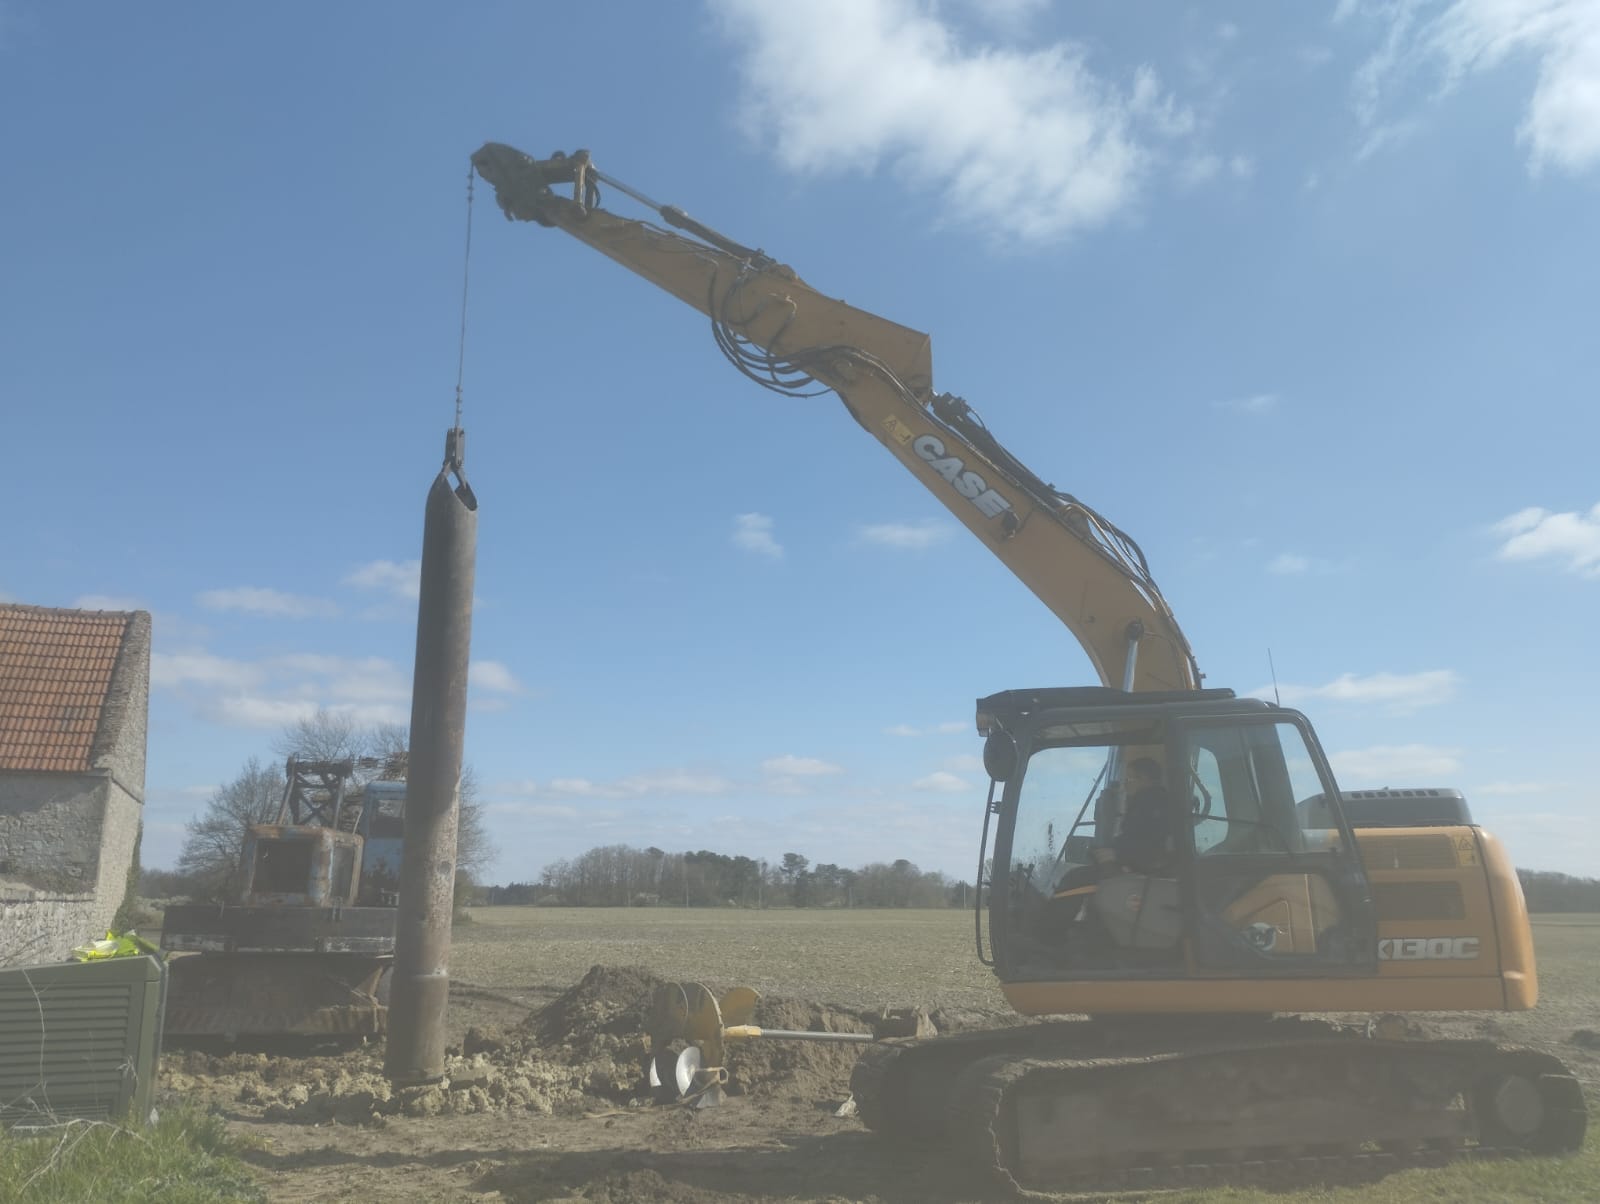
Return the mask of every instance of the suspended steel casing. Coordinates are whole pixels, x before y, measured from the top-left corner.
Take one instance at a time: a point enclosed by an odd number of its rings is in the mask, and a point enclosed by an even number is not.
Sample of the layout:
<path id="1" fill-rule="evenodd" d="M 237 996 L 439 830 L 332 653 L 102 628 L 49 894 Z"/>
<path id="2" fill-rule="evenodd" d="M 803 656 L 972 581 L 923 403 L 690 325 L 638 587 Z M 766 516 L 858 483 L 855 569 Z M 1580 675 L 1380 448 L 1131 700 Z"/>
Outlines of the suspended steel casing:
<path id="1" fill-rule="evenodd" d="M 400 874 L 394 972 L 384 1073 L 395 1084 L 433 1083 L 444 1076 L 449 959 L 460 784 L 463 756 L 476 546 L 477 502 L 462 472 L 464 433 L 453 428 L 447 437 L 446 462 L 431 486 L 426 503 L 415 660 L 406 818 Z M 449 476 L 453 471 L 460 483 L 452 488 Z"/>

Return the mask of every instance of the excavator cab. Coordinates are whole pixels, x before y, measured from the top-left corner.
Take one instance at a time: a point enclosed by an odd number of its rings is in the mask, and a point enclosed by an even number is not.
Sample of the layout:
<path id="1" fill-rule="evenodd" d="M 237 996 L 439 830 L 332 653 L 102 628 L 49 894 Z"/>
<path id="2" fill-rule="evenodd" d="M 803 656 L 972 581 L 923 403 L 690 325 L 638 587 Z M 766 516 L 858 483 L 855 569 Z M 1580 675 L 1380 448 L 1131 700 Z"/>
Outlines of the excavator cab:
<path id="1" fill-rule="evenodd" d="M 1221 690 L 1134 693 L 1090 687 L 1006 692 L 979 701 L 979 726 L 987 737 L 985 761 L 1001 792 L 990 807 L 997 821 L 989 916 L 995 969 L 1004 984 L 1030 984 L 1028 1011 L 1083 1010 L 1043 985 L 1207 978 L 1260 980 L 1376 974 L 1376 918 L 1370 888 L 1330 771 L 1310 724 L 1301 714 Z M 1117 1002 L 1123 1010 L 1140 1010 L 1139 992 L 1129 989 Z M 1150 1010 L 1160 1010 L 1161 991 L 1152 989 Z"/>

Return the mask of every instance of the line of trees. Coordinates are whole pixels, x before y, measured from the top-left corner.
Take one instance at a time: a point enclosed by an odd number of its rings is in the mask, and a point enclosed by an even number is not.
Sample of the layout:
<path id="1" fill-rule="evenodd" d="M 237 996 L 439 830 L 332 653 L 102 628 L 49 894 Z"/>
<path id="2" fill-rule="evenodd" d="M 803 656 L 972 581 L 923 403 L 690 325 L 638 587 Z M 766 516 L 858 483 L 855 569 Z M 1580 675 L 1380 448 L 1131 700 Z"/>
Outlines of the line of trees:
<path id="1" fill-rule="evenodd" d="M 1562 873 L 1524 870 L 1517 870 L 1530 912 L 1600 912 L 1600 879 L 1576 877 Z"/>
<path id="2" fill-rule="evenodd" d="M 923 871 L 906 859 L 849 869 L 830 863 L 811 864 L 803 854 L 786 853 L 778 863 L 708 851 L 669 853 L 657 847 L 639 848 L 621 844 L 596 847 L 575 858 L 555 862 L 544 869 L 539 880 L 476 888 L 473 898 L 487 905 L 631 906 L 650 905 L 686 906 L 928 908 L 969 906 L 972 902 L 972 885 L 937 872 Z M 1600 912 L 1600 880 L 1540 871 L 1518 870 L 1529 908 L 1533 912 Z"/>
<path id="3" fill-rule="evenodd" d="M 671 854 L 655 846 L 642 849 L 620 844 L 594 848 L 575 858 L 547 865 L 538 882 L 480 888 L 476 895 L 487 904 L 537 903 L 576 906 L 674 905 L 678 906 L 935 908 L 966 905 L 971 899 L 970 886 L 936 871 L 923 871 L 907 859 L 874 863 L 853 869 L 830 863 L 814 865 L 801 853 L 786 853 L 778 863 L 703 850 Z"/>

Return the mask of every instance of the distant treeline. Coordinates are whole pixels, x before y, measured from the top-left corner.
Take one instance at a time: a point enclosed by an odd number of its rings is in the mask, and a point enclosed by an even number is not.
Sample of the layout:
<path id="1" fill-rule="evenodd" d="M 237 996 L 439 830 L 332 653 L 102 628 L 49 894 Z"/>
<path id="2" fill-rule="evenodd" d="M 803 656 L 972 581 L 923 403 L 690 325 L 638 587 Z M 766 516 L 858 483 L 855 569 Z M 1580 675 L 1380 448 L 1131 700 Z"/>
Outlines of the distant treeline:
<path id="1" fill-rule="evenodd" d="M 778 863 L 702 850 L 680 853 L 615 845 L 595 848 L 575 858 L 547 865 L 537 882 L 516 882 L 503 886 L 463 885 L 469 901 L 490 905 L 608 906 L 937 908 L 971 906 L 972 885 L 933 871 L 925 872 L 906 859 L 848 869 L 827 862 L 813 866 L 805 856 L 788 852 Z M 1544 871 L 1518 870 L 1530 912 L 1600 912 L 1600 880 Z M 146 898 L 169 898 L 196 895 L 196 884 L 182 872 L 146 868 L 141 875 L 140 894 Z"/>
<path id="2" fill-rule="evenodd" d="M 1600 912 L 1600 879 L 1576 877 L 1560 873 L 1523 870 L 1517 870 L 1531 912 Z"/>
<path id="3" fill-rule="evenodd" d="M 851 869 L 828 863 L 813 865 L 803 854 L 786 853 L 778 863 L 708 851 L 669 853 L 660 849 L 613 845 L 592 849 L 578 857 L 545 866 L 539 881 L 477 888 L 476 896 L 487 904 L 534 904 L 580 906 L 711 906 L 831 908 L 921 908 L 960 907 L 971 903 L 971 886 L 935 871 L 923 871 L 905 858 Z"/>

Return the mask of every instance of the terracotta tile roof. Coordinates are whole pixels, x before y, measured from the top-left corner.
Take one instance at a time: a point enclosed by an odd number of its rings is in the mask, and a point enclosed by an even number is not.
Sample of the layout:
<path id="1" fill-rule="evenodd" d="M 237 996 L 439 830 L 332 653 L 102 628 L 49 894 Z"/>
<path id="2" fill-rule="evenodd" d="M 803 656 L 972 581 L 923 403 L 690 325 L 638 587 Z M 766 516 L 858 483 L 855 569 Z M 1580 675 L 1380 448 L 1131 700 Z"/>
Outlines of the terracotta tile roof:
<path id="1" fill-rule="evenodd" d="M 81 772 L 90 768 L 90 755 L 101 720 L 102 710 L 132 613 L 68 610 L 0 604 L 0 770 L 43 772 Z"/>

